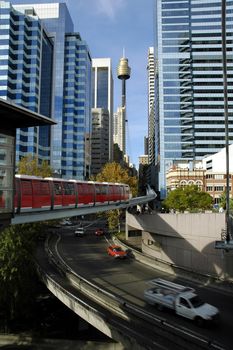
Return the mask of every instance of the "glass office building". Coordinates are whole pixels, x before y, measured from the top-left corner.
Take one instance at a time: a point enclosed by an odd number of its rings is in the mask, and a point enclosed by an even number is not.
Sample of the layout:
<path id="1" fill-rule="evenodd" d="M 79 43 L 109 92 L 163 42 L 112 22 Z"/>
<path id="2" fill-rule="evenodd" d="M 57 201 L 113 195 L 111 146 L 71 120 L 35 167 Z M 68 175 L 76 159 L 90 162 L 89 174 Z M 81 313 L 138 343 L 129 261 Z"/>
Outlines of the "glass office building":
<path id="1" fill-rule="evenodd" d="M 8 94 L 4 97 L 17 103 L 54 119 L 58 123 L 51 129 L 47 127 L 41 127 L 38 134 L 38 128 L 21 130 L 20 134 L 17 138 L 17 152 L 20 157 L 28 153 L 36 154 L 42 159 L 49 159 L 55 176 L 67 178 L 74 177 L 81 179 L 88 178 L 90 165 L 85 152 L 88 148 L 86 143 L 89 142 L 91 106 L 91 59 L 88 47 L 78 34 L 74 32 L 73 23 L 65 3 L 47 3 L 31 4 L 14 4 L 14 0 L 12 0 L 12 7 L 9 2 L 0 1 L 1 15 L 1 24 L 0 31 L 1 39 L 5 39 L 6 32 L 8 43 L 0 41 L 1 56 L 5 58 L 5 63 L 11 73 L 16 74 L 16 86 L 7 87 Z M 6 45 L 10 46 L 8 51 L 13 54 L 17 51 L 19 56 L 13 56 L 11 65 L 10 56 L 5 55 Z M 13 82 L 10 76 L 8 85 Z M 5 76 L 3 67 L 1 76 Z M 12 93 L 17 95 L 12 97 Z M 27 89 L 25 93 L 23 88 Z"/>
<path id="2" fill-rule="evenodd" d="M 109 148 L 108 153 L 108 160 L 112 162 L 113 156 L 113 86 L 112 67 L 110 58 L 93 58 L 92 63 L 92 107 L 96 109 L 97 108 L 105 109 L 104 115 L 106 116 L 106 109 L 109 114 L 108 120 L 109 118 L 108 129 L 106 132 L 108 132 Z"/>
<path id="3" fill-rule="evenodd" d="M 30 110 L 40 113 L 48 117 L 51 115 L 52 66 L 53 45 L 36 13 L 31 8 L 21 12 L 13 8 L 9 2 L 0 1 L 0 97 L 4 99 L 9 100 Z M 38 156 L 39 160 L 45 159 L 50 160 L 50 126 L 17 129 L 16 144 L 16 161 L 27 154 L 30 153 Z M 46 84 L 46 94 L 43 92 Z"/>
<path id="4" fill-rule="evenodd" d="M 156 105 L 155 147 L 156 163 L 159 169 L 159 188 L 163 199 L 166 191 L 166 171 L 173 161 L 184 159 L 190 161 L 199 160 L 206 156 L 217 152 L 225 146 L 225 125 L 222 52 L 222 31 L 221 0 L 156 0 L 155 5 L 155 57 L 158 68 L 155 85 L 156 89 L 155 93 L 157 97 Z M 227 64 L 228 96 L 229 133 L 230 144 L 233 142 L 233 30 L 233 1 L 227 0 L 226 5 Z"/>
<path id="5" fill-rule="evenodd" d="M 81 38 L 79 34 L 70 33 L 65 35 L 65 58 L 64 75 L 63 120 L 62 143 L 62 176 L 67 178 L 74 177 L 80 179 L 88 179 L 90 175 L 90 143 L 91 120 L 90 115 L 91 107 L 90 103 L 91 99 L 91 57 L 87 45 Z"/>

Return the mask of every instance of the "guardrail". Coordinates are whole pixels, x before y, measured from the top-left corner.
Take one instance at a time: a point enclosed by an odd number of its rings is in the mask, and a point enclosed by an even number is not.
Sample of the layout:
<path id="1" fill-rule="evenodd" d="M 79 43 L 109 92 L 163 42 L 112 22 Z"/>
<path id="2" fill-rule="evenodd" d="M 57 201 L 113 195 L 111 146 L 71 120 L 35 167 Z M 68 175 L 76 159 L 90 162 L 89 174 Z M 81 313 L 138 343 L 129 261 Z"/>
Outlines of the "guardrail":
<path id="1" fill-rule="evenodd" d="M 225 287 L 221 289 L 226 289 L 228 284 L 228 290 L 233 292 L 233 280 L 229 278 L 229 280 L 226 284 L 226 280 L 223 278 L 200 272 L 168 262 L 158 258 L 140 252 L 129 246 L 125 243 L 120 240 L 114 235 L 113 239 L 115 243 L 122 246 L 126 249 L 131 249 L 134 259 L 144 264 L 153 267 L 165 272 L 175 275 L 177 274 L 186 278 L 190 278 L 199 282 L 201 281 L 207 285 L 211 283 L 215 288 L 221 288 L 219 283 L 223 283 Z M 150 249 L 147 244 L 145 244 L 142 239 L 142 244 L 148 249 Z"/>
<path id="2" fill-rule="evenodd" d="M 91 299 L 103 306 L 108 310 L 110 310 L 120 317 L 125 320 L 131 320 L 133 316 L 138 319 L 142 319 L 148 323 L 148 327 L 155 326 L 154 331 L 158 337 L 164 337 L 164 340 L 168 340 L 174 344 L 173 349 L 177 345 L 185 349 L 209 349 L 224 350 L 223 346 L 187 329 L 176 326 L 164 319 L 153 314 L 134 304 L 130 303 L 123 298 L 115 295 L 105 290 L 81 276 L 71 269 L 59 254 L 56 248 L 56 257 L 49 247 L 49 243 L 47 239 L 46 244 L 46 251 L 51 260 L 59 270 L 63 272 L 63 273 L 77 289 L 82 292 Z M 56 246 L 61 238 L 58 235 L 58 240 Z"/>
<path id="3" fill-rule="evenodd" d="M 48 289 L 68 307 L 73 306 L 73 311 L 75 311 L 74 308 L 78 308 L 80 317 L 84 319 L 88 322 L 91 320 L 95 319 L 98 324 L 98 329 L 111 338 L 112 336 L 112 332 L 116 333 L 116 329 L 120 329 L 119 333 L 124 335 L 124 337 L 118 336 L 125 348 L 131 348 L 131 344 L 136 350 L 144 350 L 144 347 L 141 347 L 136 344 L 134 339 L 136 339 L 137 335 L 136 331 L 131 330 L 130 338 L 126 336 L 129 331 L 128 326 L 121 322 L 120 326 L 115 320 L 111 318 L 103 312 L 83 301 L 83 300 L 67 290 L 54 280 L 54 278 L 49 275 L 43 270 L 38 266 L 38 272 Z M 146 343 L 146 340 L 142 335 L 142 343 Z M 159 347 L 158 350 L 165 350 Z M 88 318 L 86 317 L 88 313 Z"/>

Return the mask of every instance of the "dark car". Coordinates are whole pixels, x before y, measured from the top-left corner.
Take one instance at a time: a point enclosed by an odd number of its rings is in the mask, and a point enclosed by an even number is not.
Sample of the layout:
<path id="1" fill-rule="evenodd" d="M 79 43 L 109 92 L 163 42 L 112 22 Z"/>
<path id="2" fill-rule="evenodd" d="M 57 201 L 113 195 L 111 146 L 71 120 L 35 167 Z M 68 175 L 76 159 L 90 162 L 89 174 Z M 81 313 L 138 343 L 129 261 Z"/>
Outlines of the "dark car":
<path id="1" fill-rule="evenodd" d="M 97 230 L 96 228 L 95 234 L 96 236 L 100 236 L 104 235 L 104 230 L 100 228 L 98 228 Z"/>

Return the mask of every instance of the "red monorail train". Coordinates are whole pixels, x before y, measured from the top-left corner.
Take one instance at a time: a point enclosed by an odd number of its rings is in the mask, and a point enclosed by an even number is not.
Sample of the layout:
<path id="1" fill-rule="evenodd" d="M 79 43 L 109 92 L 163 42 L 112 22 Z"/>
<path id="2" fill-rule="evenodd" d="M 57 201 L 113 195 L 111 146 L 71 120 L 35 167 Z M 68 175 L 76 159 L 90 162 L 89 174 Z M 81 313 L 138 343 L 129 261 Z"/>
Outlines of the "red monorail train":
<path id="1" fill-rule="evenodd" d="M 128 202 L 131 196 L 129 185 L 118 183 L 98 182 L 60 179 L 48 177 L 44 178 L 34 176 L 22 175 L 15 175 L 15 195 L 14 200 L 15 212 L 18 213 L 29 211 L 54 210 L 59 209 L 76 208 L 86 206 L 93 206 L 116 203 Z"/>

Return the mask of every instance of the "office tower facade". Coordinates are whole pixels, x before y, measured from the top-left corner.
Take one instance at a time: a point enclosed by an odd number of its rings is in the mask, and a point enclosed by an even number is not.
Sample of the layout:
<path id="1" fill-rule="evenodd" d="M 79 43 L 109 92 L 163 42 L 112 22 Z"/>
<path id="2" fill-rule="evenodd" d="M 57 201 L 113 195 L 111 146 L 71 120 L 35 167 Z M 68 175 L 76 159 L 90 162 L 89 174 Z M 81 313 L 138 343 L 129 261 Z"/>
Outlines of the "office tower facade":
<path id="1" fill-rule="evenodd" d="M 149 47 L 147 61 L 147 70 L 148 92 L 148 158 L 149 164 L 154 165 L 155 161 L 155 110 L 154 106 L 155 100 L 155 66 L 154 53 L 154 49 L 153 47 Z"/>
<path id="2" fill-rule="evenodd" d="M 91 58 L 87 44 L 83 41 L 78 33 L 74 33 L 72 20 L 65 4 L 61 3 L 52 3 L 11 5 L 7 2 L 1 0 L 1 13 L 4 6 L 8 6 L 12 15 L 8 25 L 10 35 L 14 36 L 8 42 L 10 52 L 18 52 L 20 56 L 19 67 L 13 66 L 8 58 L 5 63 L 9 66 L 9 70 L 18 72 L 21 67 L 28 70 L 20 75 L 27 77 L 26 86 L 32 92 L 29 103 L 25 106 L 25 96 L 19 96 L 24 86 L 18 86 L 16 99 L 9 95 L 5 98 L 51 117 L 58 123 L 51 130 L 43 128 L 38 138 L 35 134 L 30 135 L 30 129 L 22 130 L 23 136 L 17 137 L 18 158 L 29 153 L 40 155 L 45 160 L 44 143 L 49 143 L 47 151 L 52 153 L 46 155 L 50 160 L 55 176 L 67 178 L 74 177 L 81 179 L 89 177 L 90 169 L 85 152 L 88 148 L 85 141 L 90 139 L 91 93 Z M 28 41 L 28 23 L 33 21 L 31 42 Z M 16 27 L 16 15 L 20 16 Z M 10 92 L 15 90 L 9 87 Z M 42 143 L 42 152 L 39 151 Z M 8 78 L 10 84 L 12 79 Z M 38 149 L 33 146 L 37 145 Z"/>
<path id="3" fill-rule="evenodd" d="M 91 174 L 96 175 L 100 172 L 102 168 L 109 160 L 109 113 L 107 109 L 99 108 L 92 108 L 92 126 L 91 149 Z"/>
<path id="4" fill-rule="evenodd" d="M 155 160 L 159 167 L 159 188 L 164 198 L 166 190 L 166 170 L 174 160 L 184 159 L 194 161 L 217 152 L 225 146 L 224 103 L 222 48 L 221 0 L 209 1 L 185 0 L 175 1 L 157 0 L 155 4 L 155 58 L 158 63 L 158 75 L 157 79 L 158 93 L 158 99 L 156 103 L 156 112 L 158 116 L 155 129 L 158 128 L 158 134 L 155 138 Z M 229 134 L 230 143 L 233 143 L 233 110 L 232 91 L 233 77 L 232 73 L 233 61 L 232 52 L 233 18 L 232 14 L 233 8 L 232 1 L 226 1 L 226 8 L 227 62 Z"/>
<path id="5" fill-rule="evenodd" d="M 109 115 L 108 120 L 109 120 L 107 132 L 108 132 L 109 147 L 108 154 L 108 161 L 112 162 L 113 156 L 113 80 L 112 73 L 111 58 L 93 58 L 92 61 L 92 108 L 96 109 L 100 108 L 105 110 L 104 114 L 106 118 L 106 110 Z"/>
<path id="6" fill-rule="evenodd" d="M 89 179 L 90 173 L 90 149 L 91 119 L 91 57 L 87 46 L 78 33 L 65 34 L 64 73 L 63 103 L 62 142 L 62 165 L 61 163 L 62 177 L 74 177 L 80 179 Z"/>
<path id="7" fill-rule="evenodd" d="M 114 137 L 114 143 L 118 144 L 119 148 L 123 153 L 124 156 L 126 152 L 126 146 L 125 141 L 126 143 L 125 136 L 126 132 L 125 131 L 125 126 L 126 128 L 125 121 L 125 115 L 123 110 L 122 107 L 118 107 L 116 113 L 114 113 L 114 127 L 113 131 Z"/>
<path id="8" fill-rule="evenodd" d="M 53 51 L 53 44 L 42 23 L 33 9 L 29 8 L 22 12 L 18 11 L 8 2 L 0 1 L 0 11 L 1 21 L 0 34 L 1 38 L 0 45 L 0 55 L 1 59 L 0 72 L 0 97 L 6 100 L 9 100 L 28 109 L 42 114 L 51 118 L 52 102 L 52 73 Z M 29 153 L 38 156 L 39 162 L 43 159 L 50 161 L 51 131 L 49 126 L 35 127 L 21 129 L 17 129 L 16 142 L 16 162 L 22 157 Z"/>

